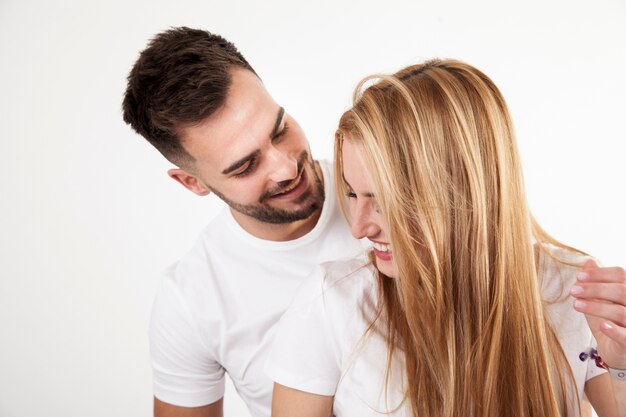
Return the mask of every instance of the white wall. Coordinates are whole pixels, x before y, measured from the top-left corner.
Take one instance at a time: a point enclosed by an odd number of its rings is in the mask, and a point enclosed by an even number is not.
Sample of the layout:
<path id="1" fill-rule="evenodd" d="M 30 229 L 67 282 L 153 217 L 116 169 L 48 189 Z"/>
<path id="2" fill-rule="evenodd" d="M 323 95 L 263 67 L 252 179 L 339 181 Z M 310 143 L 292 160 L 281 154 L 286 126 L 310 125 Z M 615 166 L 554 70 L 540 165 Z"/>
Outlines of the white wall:
<path id="1" fill-rule="evenodd" d="M 121 120 L 120 104 L 128 71 L 148 39 L 160 30 L 181 25 L 205 28 L 222 34 L 239 45 L 275 97 L 303 125 L 317 157 L 329 157 L 335 124 L 358 80 L 369 73 L 393 70 L 433 56 L 462 58 L 485 71 L 503 89 L 516 123 L 532 208 L 545 227 L 557 237 L 600 257 L 605 263 L 626 265 L 626 235 L 624 179 L 626 85 L 626 3 L 622 0 L 566 1 L 342 1 L 328 2 L 266 1 L 58 1 L 0 0 L 0 309 L 0 417 L 60 416 L 148 416 L 151 412 L 151 381 L 146 334 L 151 302 L 161 271 L 190 248 L 199 229 L 212 218 L 220 204 L 212 198 L 199 199 L 166 177 L 167 162 Z M 246 415 L 243 407 L 229 390 L 225 407 L 229 416 Z"/>

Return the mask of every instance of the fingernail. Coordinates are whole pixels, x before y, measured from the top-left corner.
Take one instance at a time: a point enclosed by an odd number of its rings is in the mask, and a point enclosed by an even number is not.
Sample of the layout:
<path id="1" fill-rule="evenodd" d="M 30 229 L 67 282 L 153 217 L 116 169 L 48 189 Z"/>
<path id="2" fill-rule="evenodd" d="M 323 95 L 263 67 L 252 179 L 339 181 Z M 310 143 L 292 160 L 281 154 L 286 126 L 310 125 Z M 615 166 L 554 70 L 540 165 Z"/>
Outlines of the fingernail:
<path id="1" fill-rule="evenodd" d="M 581 300 L 575 300 L 574 302 L 574 306 L 577 308 L 582 308 L 586 307 L 587 303 Z"/>
<path id="2" fill-rule="evenodd" d="M 580 286 L 576 285 L 572 287 L 570 291 L 571 294 L 576 295 L 580 294 L 583 292 L 583 288 Z"/>
<path id="3" fill-rule="evenodd" d="M 581 281 L 585 281 L 589 279 L 589 274 L 585 272 L 579 272 L 577 275 L 577 279 Z"/>
<path id="4" fill-rule="evenodd" d="M 612 330 L 614 328 L 612 324 L 608 322 L 604 322 L 603 324 L 602 322 L 602 326 L 606 329 L 608 330 Z"/>

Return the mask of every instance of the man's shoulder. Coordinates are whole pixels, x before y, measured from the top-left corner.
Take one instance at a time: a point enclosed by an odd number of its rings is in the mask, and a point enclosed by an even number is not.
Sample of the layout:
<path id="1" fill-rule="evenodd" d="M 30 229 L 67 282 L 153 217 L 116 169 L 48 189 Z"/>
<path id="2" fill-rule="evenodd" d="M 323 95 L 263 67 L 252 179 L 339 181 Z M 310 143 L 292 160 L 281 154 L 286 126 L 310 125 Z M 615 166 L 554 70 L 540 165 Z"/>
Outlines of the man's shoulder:
<path id="1" fill-rule="evenodd" d="M 175 262 L 168 266 L 163 273 L 163 281 L 178 287 L 187 287 L 200 282 L 205 284 L 210 281 L 213 274 L 213 247 L 220 241 L 223 245 L 227 240 L 223 236 L 229 236 L 226 232 L 226 225 L 230 214 L 227 209 L 223 209 L 201 230 L 191 248 Z"/>
<path id="2" fill-rule="evenodd" d="M 230 211 L 229 207 L 223 207 L 209 222 L 205 227 L 200 230 L 198 237 L 196 241 L 196 245 L 200 244 L 203 239 L 223 233 L 227 231 L 230 225 L 234 220 Z"/>

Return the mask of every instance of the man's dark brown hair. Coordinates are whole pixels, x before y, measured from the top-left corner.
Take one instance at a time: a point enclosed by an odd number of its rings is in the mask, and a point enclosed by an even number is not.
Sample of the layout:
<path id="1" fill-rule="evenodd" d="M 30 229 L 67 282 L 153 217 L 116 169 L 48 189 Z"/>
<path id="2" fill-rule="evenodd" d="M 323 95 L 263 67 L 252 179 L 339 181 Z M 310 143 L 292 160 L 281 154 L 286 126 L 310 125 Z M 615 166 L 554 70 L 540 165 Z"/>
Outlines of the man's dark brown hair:
<path id="1" fill-rule="evenodd" d="M 128 76 L 128 83 L 123 102 L 123 120 L 153 145 L 169 160 L 177 165 L 188 164 L 195 160 L 183 147 L 177 133 L 181 128 L 201 122 L 212 114 L 224 104 L 231 82 L 230 67 L 241 67 L 254 72 L 251 66 L 233 44 L 222 37 L 207 31 L 180 27 L 170 29 L 155 36 L 140 55 Z"/>

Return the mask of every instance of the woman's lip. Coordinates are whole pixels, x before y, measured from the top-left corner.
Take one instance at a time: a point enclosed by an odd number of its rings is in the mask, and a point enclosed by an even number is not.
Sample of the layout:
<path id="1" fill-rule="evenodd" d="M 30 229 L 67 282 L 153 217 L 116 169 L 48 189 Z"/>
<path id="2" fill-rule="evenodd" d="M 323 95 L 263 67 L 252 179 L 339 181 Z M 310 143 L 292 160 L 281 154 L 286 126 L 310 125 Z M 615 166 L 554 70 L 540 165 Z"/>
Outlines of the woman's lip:
<path id="1" fill-rule="evenodd" d="M 388 261 L 392 259 L 393 254 L 391 246 L 389 243 L 385 243 L 371 239 L 369 240 L 372 244 L 372 249 L 374 252 L 375 256 L 381 260 Z"/>
<path id="2" fill-rule="evenodd" d="M 378 251 L 377 249 L 373 248 L 372 249 L 376 257 L 382 260 L 386 261 L 390 261 L 392 258 L 393 257 L 392 252 L 386 252 Z"/>
<path id="3" fill-rule="evenodd" d="M 272 199 L 279 200 L 283 200 L 295 198 L 300 196 L 308 187 L 308 176 L 305 169 L 303 169 L 299 179 L 299 183 L 293 189 L 286 193 L 281 193 L 271 197 Z"/>

